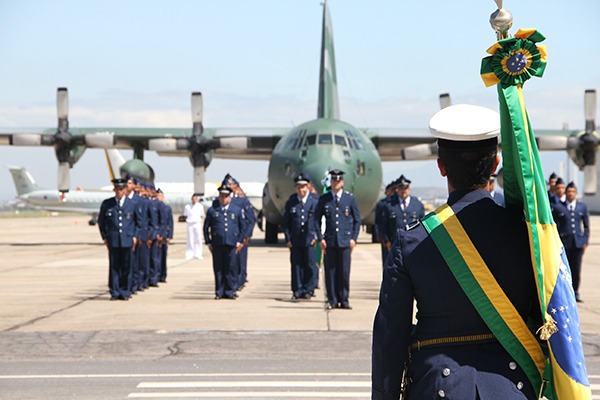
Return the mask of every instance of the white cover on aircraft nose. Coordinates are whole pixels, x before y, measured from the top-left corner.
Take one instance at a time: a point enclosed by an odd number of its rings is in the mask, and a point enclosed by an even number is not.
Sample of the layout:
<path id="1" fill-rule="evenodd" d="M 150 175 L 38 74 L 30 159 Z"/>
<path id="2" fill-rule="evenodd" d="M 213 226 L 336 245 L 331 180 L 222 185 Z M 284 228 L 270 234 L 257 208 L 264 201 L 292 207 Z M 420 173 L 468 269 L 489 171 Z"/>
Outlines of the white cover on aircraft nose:
<path id="1" fill-rule="evenodd" d="M 429 126 L 431 132 L 434 137 L 455 141 L 477 141 L 494 138 L 498 136 L 500 128 L 500 116 L 498 112 L 494 110 L 479 106 L 464 104 L 457 104 L 445 108 L 439 111 L 430 119 Z"/>

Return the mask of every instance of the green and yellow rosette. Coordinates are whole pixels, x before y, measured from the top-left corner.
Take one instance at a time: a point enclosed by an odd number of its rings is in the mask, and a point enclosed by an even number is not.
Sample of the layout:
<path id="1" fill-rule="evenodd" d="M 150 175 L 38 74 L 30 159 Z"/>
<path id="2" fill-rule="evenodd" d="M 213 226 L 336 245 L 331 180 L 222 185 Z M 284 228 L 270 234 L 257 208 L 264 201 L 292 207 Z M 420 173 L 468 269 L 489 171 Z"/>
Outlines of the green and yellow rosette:
<path id="1" fill-rule="evenodd" d="M 520 29 L 513 37 L 499 40 L 486 51 L 491 55 L 482 60 L 481 71 L 481 76 L 484 82 L 487 87 L 499 84 L 504 88 L 517 85 L 522 86 L 524 82 L 533 76 L 542 77 L 547 63 L 546 45 L 537 45 L 537 43 L 545 40 L 545 36 L 535 29 Z"/>

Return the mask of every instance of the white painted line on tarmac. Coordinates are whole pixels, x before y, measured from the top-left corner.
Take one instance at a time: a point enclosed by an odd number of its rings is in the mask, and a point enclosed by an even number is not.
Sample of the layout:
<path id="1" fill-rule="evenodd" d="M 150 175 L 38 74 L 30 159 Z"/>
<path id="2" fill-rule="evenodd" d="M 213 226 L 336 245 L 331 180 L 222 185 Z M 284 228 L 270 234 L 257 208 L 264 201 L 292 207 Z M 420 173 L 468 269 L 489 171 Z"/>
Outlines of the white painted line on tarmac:
<path id="1" fill-rule="evenodd" d="M 275 377 L 290 376 L 303 377 L 316 376 L 314 377 L 327 376 L 354 377 L 370 377 L 371 373 L 328 373 L 324 372 L 322 373 L 180 373 L 148 374 L 72 374 L 18 375 L 0 375 L 0 379 L 88 379 L 92 378 L 96 379 L 101 378 L 158 378 L 189 377 Z"/>
<path id="2" fill-rule="evenodd" d="M 336 388 L 340 387 L 357 388 L 370 388 L 372 382 L 368 381 L 205 381 L 185 382 L 143 382 L 137 385 L 138 388 L 217 388 L 224 387 L 229 389 L 234 388 L 273 387 L 281 387 L 290 388 L 295 387 L 326 388 Z"/>
<path id="3" fill-rule="evenodd" d="M 320 399 L 325 398 L 337 398 L 341 399 L 356 398 L 368 399 L 372 396 L 370 392 L 292 392 L 285 391 L 279 392 L 240 392 L 232 391 L 230 392 L 181 392 L 141 393 L 133 393 L 129 394 L 128 398 L 227 398 L 231 399 L 238 398 L 280 398 L 280 399 L 293 397 L 312 398 Z"/>

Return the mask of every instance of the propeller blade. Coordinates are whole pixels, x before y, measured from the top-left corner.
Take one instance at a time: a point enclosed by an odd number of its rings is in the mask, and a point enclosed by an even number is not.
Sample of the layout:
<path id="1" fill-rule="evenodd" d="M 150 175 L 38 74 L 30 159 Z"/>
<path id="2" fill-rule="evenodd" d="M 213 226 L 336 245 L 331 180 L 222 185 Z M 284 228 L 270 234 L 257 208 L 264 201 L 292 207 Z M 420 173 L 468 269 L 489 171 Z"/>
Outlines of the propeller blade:
<path id="1" fill-rule="evenodd" d="M 597 102 L 596 91 L 593 89 L 589 89 L 585 91 L 584 99 L 584 103 L 586 126 L 586 130 L 585 128 L 586 133 L 591 133 L 595 130 L 595 126 L 596 112 Z"/>
<path id="2" fill-rule="evenodd" d="M 203 196 L 205 191 L 205 169 L 204 165 L 199 167 L 194 167 L 194 175 L 193 179 L 194 185 L 194 193 Z"/>
<path id="3" fill-rule="evenodd" d="M 192 119 L 193 123 L 198 123 L 202 124 L 203 120 L 203 101 L 201 92 L 192 92 L 192 99 L 191 103 L 192 109 Z"/>
<path id="4" fill-rule="evenodd" d="M 586 165 L 584 168 L 584 195 L 595 195 L 597 188 L 597 171 L 595 165 Z"/>
<path id="5" fill-rule="evenodd" d="M 67 88 L 57 88 L 57 113 L 59 121 L 68 119 L 69 104 L 68 93 Z"/>
<path id="6" fill-rule="evenodd" d="M 444 94 L 440 94 L 439 98 L 440 104 L 440 109 L 443 109 L 447 107 L 452 105 L 452 102 L 449 93 L 442 93 Z"/>
<path id="7" fill-rule="evenodd" d="M 68 162 L 60 162 L 58 166 L 57 186 L 59 191 L 64 193 L 69 191 L 70 185 L 70 166 Z"/>

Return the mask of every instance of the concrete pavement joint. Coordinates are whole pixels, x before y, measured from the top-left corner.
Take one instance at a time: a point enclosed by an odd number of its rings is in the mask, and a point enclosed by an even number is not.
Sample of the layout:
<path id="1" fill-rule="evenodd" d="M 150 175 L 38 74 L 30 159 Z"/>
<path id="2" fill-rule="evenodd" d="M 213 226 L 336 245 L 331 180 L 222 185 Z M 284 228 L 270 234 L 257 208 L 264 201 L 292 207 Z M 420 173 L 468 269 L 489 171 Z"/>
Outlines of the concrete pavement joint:
<path id="1" fill-rule="evenodd" d="M 87 301 L 91 300 L 95 300 L 98 298 L 107 294 L 109 290 L 106 290 L 96 295 L 87 297 L 77 302 L 70 305 L 54 311 L 45 315 L 32 319 L 5 329 L 4 332 L 8 332 L 17 330 L 26 326 L 32 325 L 42 320 L 44 320 L 62 312 L 73 308 L 82 304 Z"/>

